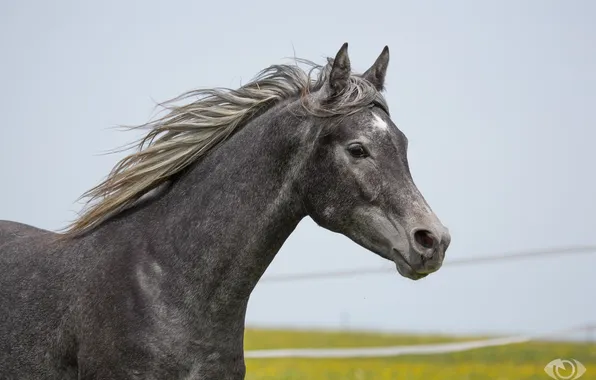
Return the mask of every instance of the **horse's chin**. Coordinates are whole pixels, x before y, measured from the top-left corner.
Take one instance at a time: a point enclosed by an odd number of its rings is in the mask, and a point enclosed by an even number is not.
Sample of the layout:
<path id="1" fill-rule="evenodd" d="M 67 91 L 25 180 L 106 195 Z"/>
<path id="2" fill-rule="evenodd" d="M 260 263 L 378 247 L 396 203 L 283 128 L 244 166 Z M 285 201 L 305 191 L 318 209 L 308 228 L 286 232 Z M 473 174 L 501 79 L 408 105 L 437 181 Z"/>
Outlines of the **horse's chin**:
<path id="1" fill-rule="evenodd" d="M 429 273 L 419 273 L 412 268 L 412 267 L 398 250 L 393 249 L 393 256 L 392 260 L 395 264 L 397 270 L 400 275 L 406 278 L 416 281 L 428 276 Z"/>

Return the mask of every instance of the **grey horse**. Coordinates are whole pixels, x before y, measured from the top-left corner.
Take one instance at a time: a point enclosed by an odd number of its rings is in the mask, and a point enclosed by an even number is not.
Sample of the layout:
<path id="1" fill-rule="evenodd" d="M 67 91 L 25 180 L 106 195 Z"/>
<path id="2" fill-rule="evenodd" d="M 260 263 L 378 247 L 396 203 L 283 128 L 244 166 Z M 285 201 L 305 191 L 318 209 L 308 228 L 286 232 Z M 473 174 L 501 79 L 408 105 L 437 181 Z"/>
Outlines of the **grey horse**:
<path id="1" fill-rule="evenodd" d="M 450 240 L 449 232 L 434 214 L 412 180 L 407 159 L 407 139 L 391 120 L 383 92 L 390 51 L 386 46 L 373 65 L 361 75 L 352 72 L 346 44 L 322 66 L 303 59 L 292 64 L 269 66 L 240 89 L 203 89 L 191 91 L 163 104 L 166 114 L 138 127 L 148 130 L 133 152 L 120 161 L 105 180 L 82 196 L 89 201 L 79 217 L 61 231 L 53 232 L 10 221 L 0 221 L 0 379 L 188 379 L 239 380 L 246 376 L 243 347 L 245 314 L 251 292 L 283 244 L 302 219 L 308 216 L 325 229 L 345 235 L 359 245 L 395 263 L 398 273 L 414 281 L 440 269 Z"/>

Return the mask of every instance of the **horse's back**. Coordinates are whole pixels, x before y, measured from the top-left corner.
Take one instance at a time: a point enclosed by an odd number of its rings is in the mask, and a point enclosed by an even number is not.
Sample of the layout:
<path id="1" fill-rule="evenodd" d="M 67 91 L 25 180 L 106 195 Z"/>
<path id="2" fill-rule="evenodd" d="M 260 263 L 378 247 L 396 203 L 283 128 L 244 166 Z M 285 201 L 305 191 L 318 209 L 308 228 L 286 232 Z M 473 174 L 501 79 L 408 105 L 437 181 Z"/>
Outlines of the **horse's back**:
<path id="1" fill-rule="evenodd" d="M 17 239 L 31 236 L 35 235 L 48 234 L 53 234 L 52 232 L 29 225 L 21 223 L 10 221 L 4 220 L 0 220 L 0 247 Z"/>

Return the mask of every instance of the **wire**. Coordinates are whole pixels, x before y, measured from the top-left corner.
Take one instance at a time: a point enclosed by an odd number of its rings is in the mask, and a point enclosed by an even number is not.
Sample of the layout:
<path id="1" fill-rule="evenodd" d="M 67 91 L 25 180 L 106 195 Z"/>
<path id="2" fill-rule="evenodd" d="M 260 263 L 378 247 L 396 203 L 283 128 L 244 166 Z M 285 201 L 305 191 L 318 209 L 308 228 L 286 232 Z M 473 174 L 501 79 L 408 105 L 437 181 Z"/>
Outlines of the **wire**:
<path id="1" fill-rule="evenodd" d="M 571 246 L 567 247 L 537 250 L 512 253 L 491 255 L 477 257 L 448 260 L 444 262 L 443 266 L 459 266 L 472 265 L 493 262 L 509 261 L 550 256 L 559 256 L 567 254 L 590 254 L 596 252 L 596 246 Z M 263 277 L 259 282 L 289 282 L 313 279 L 348 277 L 363 275 L 383 273 L 391 273 L 395 271 L 395 267 L 387 267 L 385 268 L 378 268 L 356 269 L 340 271 L 335 271 L 312 273 L 305 273 L 278 275 L 271 275 Z"/>

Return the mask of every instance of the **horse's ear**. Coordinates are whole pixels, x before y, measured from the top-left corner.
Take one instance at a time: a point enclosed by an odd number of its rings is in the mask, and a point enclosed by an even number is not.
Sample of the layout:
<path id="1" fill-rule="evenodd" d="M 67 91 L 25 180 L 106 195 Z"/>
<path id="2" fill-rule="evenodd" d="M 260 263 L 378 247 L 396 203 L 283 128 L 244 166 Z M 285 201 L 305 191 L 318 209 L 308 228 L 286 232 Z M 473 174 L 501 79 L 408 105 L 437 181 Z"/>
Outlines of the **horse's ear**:
<path id="1" fill-rule="evenodd" d="M 383 50 L 373 65 L 363 74 L 363 78 L 367 80 L 375 86 L 378 91 L 382 91 L 384 88 L 385 78 L 388 66 L 389 60 L 389 49 L 386 45 Z"/>
<path id="2" fill-rule="evenodd" d="M 335 96 L 344 91 L 348 84 L 351 71 L 351 67 L 348 52 L 348 44 L 346 41 L 342 46 L 334 58 L 333 63 L 329 77 L 329 88 L 331 97 Z"/>

